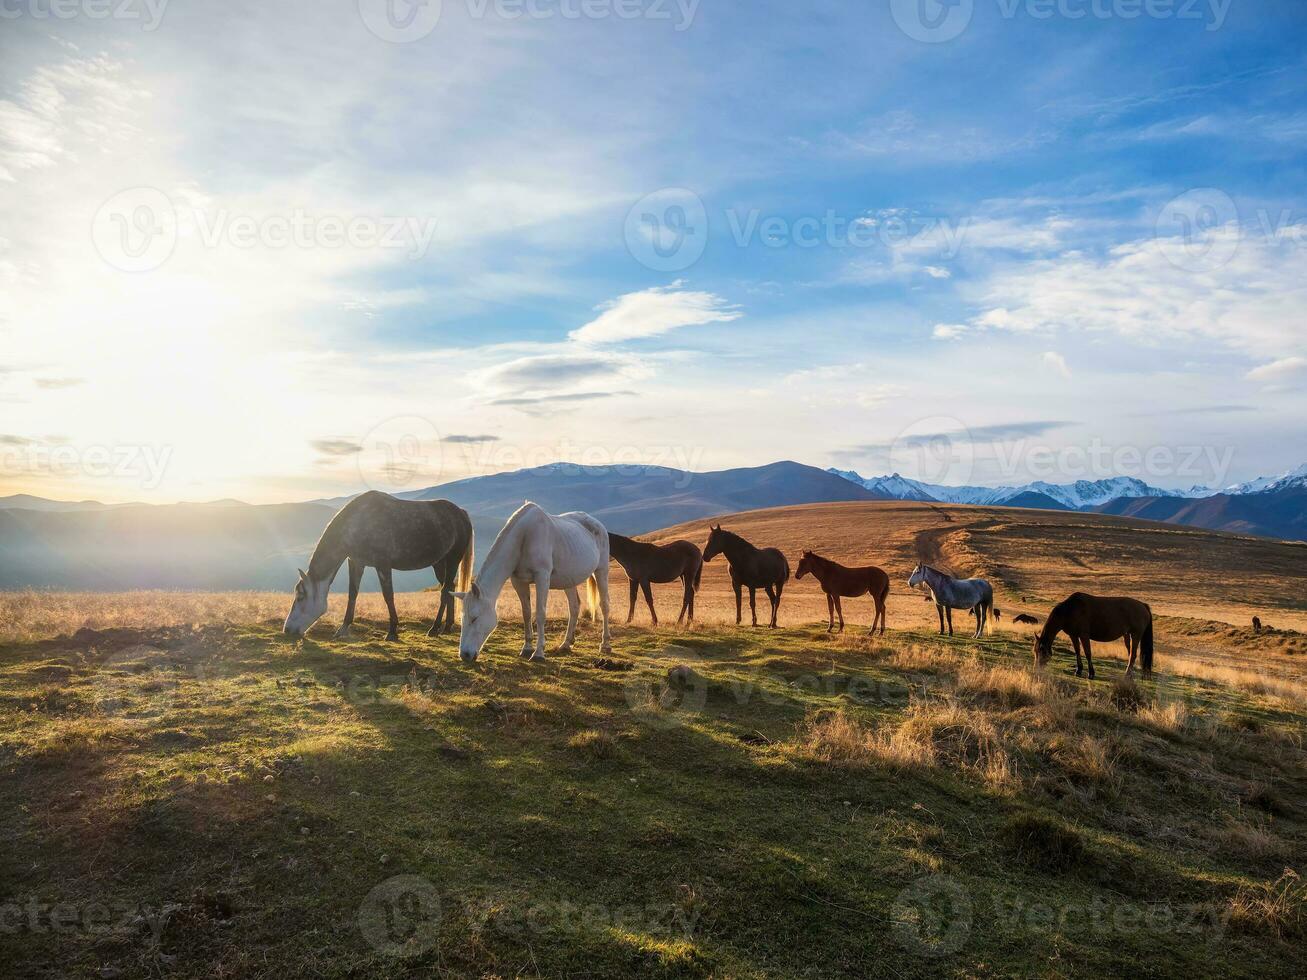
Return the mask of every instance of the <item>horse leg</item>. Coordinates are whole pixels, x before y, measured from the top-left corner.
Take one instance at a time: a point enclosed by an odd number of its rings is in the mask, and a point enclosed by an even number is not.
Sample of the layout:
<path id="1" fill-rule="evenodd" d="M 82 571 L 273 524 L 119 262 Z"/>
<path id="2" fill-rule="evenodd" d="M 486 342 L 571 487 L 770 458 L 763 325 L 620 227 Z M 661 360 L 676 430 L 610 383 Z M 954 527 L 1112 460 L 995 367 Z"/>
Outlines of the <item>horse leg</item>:
<path id="1" fill-rule="evenodd" d="M 975 610 L 976 614 L 976 630 L 973 638 L 981 638 L 983 635 L 986 616 L 984 604 L 982 603 L 977 605 Z"/>
<path id="2" fill-rule="evenodd" d="M 827 591 L 826 596 L 828 603 L 828 628 L 827 632 L 829 633 L 834 631 L 834 599 L 832 594 Z"/>
<path id="3" fill-rule="evenodd" d="M 953 637 L 952 611 L 952 607 L 945 605 L 944 609 L 948 625 L 948 635 Z"/>
<path id="4" fill-rule="evenodd" d="M 602 616 L 601 639 L 600 652 L 604 654 L 611 653 L 610 617 L 609 566 L 605 563 L 595 570 L 594 575 L 599 594 L 599 611 Z"/>
<path id="5" fill-rule="evenodd" d="M 683 599 L 682 604 L 677 621 L 677 625 L 681 625 L 682 621 L 690 607 L 691 597 L 693 593 L 692 578 L 687 574 L 681 576 L 683 587 Z"/>
<path id="6" fill-rule="evenodd" d="M 356 601 L 363 574 L 366 566 L 350 558 L 348 562 L 349 590 L 347 606 L 342 623 L 335 634 L 335 638 L 343 638 L 350 635 L 351 626 L 355 616 Z"/>
<path id="7" fill-rule="evenodd" d="M 1126 678 L 1132 677 L 1134 669 L 1139 642 L 1140 641 L 1131 634 L 1127 633 L 1124 638 L 1128 656 L 1128 664 L 1126 672 Z"/>
<path id="8" fill-rule="evenodd" d="M 837 593 L 834 597 L 834 603 L 837 614 L 839 618 L 839 632 L 843 632 L 845 627 L 845 623 L 842 611 L 842 605 L 841 598 Z"/>
<path id="9" fill-rule="evenodd" d="M 545 648 L 545 639 L 550 572 L 546 571 L 542 573 L 536 573 L 534 582 L 535 592 L 535 622 L 536 634 L 533 654 L 530 660 L 544 660 L 546 655 Z"/>
<path id="10" fill-rule="evenodd" d="M 651 615 L 652 623 L 656 628 L 658 621 L 651 590 L 650 580 L 646 579 L 641 582 L 641 588 Z"/>
<path id="11" fill-rule="evenodd" d="M 633 578 L 629 580 L 629 610 L 626 625 L 629 625 L 633 620 L 639 586 L 638 581 Z"/>
<path id="12" fill-rule="evenodd" d="M 1076 666 L 1075 675 L 1079 677 L 1083 675 L 1083 667 L 1081 653 L 1081 646 L 1079 638 L 1075 635 L 1070 636 L 1076 658 Z"/>
<path id="13" fill-rule="evenodd" d="M 1088 676 L 1090 680 L 1094 680 L 1095 674 L 1094 667 L 1092 661 L 1091 641 L 1087 636 L 1082 642 L 1088 669 Z"/>
<path id="14" fill-rule="evenodd" d="M 945 635 L 945 626 L 944 605 L 937 603 L 936 606 L 939 619 L 939 635 Z"/>
<path id="15" fill-rule="evenodd" d="M 770 628 L 776 628 L 777 624 L 778 596 L 774 587 L 770 584 L 763 587 L 769 601 L 770 609 Z"/>
<path id="16" fill-rule="evenodd" d="M 440 635 L 443 631 L 443 623 L 447 604 L 453 601 L 450 595 L 450 584 L 441 574 L 440 566 L 433 566 L 433 571 L 441 588 L 436 614 L 432 625 L 428 631 L 427 636 L 434 637 Z"/>
<path id="17" fill-rule="evenodd" d="M 738 579 L 732 574 L 732 584 L 734 591 L 736 603 L 736 610 L 737 614 L 736 623 L 737 626 L 741 625 L 742 619 L 742 586 Z"/>
<path id="18" fill-rule="evenodd" d="M 753 627 L 757 627 L 756 606 L 756 587 L 750 586 L 749 589 L 749 598 L 751 611 L 752 625 Z"/>
<path id="19" fill-rule="evenodd" d="M 389 627 L 386 640 L 391 641 L 398 640 L 397 630 L 398 624 L 398 617 L 394 600 L 392 576 L 392 572 L 390 568 L 377 567 L 377 574 L 389 613 Z"/>
<path id="20" fill-rule="evenodd" d="M 519 655 L 524 658 L 530 657 L 533 649 L 533 638 L 529 583 L 524 580 L 514 577 L 512 581 L 521 605 L 524 630 L 524 636 L 523 645 Z"/>
<path id="21" fill-rule="evenodd" d="M 577 587 L 566 590 L 568 605 L 568 624 L 564 640 L 555 653 L 571 653 L 580 609 L 580 599 Z"/>

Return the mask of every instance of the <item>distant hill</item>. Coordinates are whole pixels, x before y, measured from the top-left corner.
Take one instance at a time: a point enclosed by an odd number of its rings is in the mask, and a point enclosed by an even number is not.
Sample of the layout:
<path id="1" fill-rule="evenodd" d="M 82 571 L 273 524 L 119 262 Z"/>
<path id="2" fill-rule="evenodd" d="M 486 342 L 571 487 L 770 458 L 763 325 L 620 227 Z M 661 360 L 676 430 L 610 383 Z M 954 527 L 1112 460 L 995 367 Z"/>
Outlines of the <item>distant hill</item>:
<path id="1" fill-rule="evenodd" d="M 231 502 L 81 509 L 14 507 L 0 510 L 0 588 L 43 587 L 101 590 L 148 588 L 221 589 L 289 589 L 331 516 L 349 497 L 300 503 L 259 506 Z M 586 510 L 620 533 L 635 534 L 698 518 L 772 506 L 881 499 L 877 494 L 817 468 L 786 461 L 763 466 L 704 473 L 649 466 L 586 466 L 559 464 L 464 480 L 399 494 L 412 499 L 450 498 L 471 513 L 479 540 L 478 557 L 482 557 L 506 518 L 528 498 L 551 511 Z M 396 573 L 397 588 L 416 589 L 434 584 L 431 572 Z M 363 588 L 375 588 L 375 579 L 369 573 Z"/>
<path id="2" fill-rule="evenodd" d="M 1168 498 L 1118 499 L 1092 509 L 1097 512 L 1210 529 L 1228 531 L 1294 540 L 1307 540 L 1307 488 L 1296 482 L 1286 487 L 1239 495 L 1219 494 L 1198 499 Z"/>

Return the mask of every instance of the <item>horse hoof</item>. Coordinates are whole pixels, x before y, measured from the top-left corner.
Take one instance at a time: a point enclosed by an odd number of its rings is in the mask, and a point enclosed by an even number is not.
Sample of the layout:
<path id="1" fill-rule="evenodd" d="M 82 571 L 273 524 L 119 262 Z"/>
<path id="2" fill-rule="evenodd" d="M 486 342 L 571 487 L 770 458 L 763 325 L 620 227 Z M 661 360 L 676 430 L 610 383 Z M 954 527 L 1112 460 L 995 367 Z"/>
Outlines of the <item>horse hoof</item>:
<path id="1" fill-rule="evenodd" d="M 610 655 L 613 651 L 612 645 L 603 645 L 600 649 L 600 653 L 604 655 Z"/>
<path id="2" fill-rule="evenodd" d="M 388 642 L 398 642 L 398 636 L 396 632 L 391 632 L 386 635 L 385 640 Z"/>
<path id="3" fill-rule="evenodd" d="M 547 659 L 544 654 L 537 654 L 533 653 L 528 659 L 529 662 L 543 662 Z"/>
<path id="4" fill-rule="evenodd" d="M 521 650 L 519 656 L 524 659 L 529 659 L 533 656 L 534 652 L 534 648 L 525 648 Z"/>
<path id="5" fill-rule="evenodd" d="M 572 646 L 570 645 L 562 645 L 555 649 L 555 654 L 558 655 L 572 653 Z"/>
<path id="6" fill-rule="evenodd" d="M 343 639 L 348 638 L 353 635 L 349 626 L 341 626 L 335 633 L 333 637 L 335 639 Z"/>

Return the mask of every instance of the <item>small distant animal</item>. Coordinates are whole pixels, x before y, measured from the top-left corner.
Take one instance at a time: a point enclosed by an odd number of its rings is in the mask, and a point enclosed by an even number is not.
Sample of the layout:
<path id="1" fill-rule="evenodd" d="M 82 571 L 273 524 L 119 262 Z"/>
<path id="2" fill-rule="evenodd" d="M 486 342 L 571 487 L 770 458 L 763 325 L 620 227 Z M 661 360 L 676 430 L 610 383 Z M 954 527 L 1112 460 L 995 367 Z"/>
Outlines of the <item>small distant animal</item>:
<path id="1" fill-rule="evenodd" d="M 1261 620 L 1257 615 L 1252 618 L 1252 625 L 1255 633 L 1260 633 L 1263 628 Z"/>
<path id="2" fill-rule="evenodd" d="M 837 612 L 839 619 L 839 631 L 843 632 L 845 626 L 840 597 L 859 597 L 870 593 L 875 603 L 876 611 L 870 631 L 874 632 L 879 621 L 881 636 L 885 629 L 885 604 L 890 585 L 888 573 L 877 566 L 847 567 L 809 551 L 803 551 L 795 576 L 797 580 L 810 573 L 816 578 L 826 595 L 828 602 L 828 632 L 835 631 L 834 622 Z"/>
<path id="3" fill-rule="evenodd" d="M 972 610 L 976 616 L 977 624 L 973 639 L 990 632 L 989 618 L 994 612 L 993 590 L 991 584 L 982 579 L 958 579 L 921 562 L 912 572 L 908 581 L 909 587 L 915 588 L 923 584 L 928 588 L 935 601 L 940 623 L 940 634 L 945 634 L 945 622 L 947 613 L 948 635 L 953 635 L 951 614 L 953 609 Z"/>
<path id="4" fill-rule="evenodd" d="M 1076 657 L 1076 676 L 1082 675 L 1081 649 L 1088 664 L 1088 676 L 1092 680 L 1095 675 L 1092 660 L 1091 641 L 1108 641 L 1124 639 L 1129 660 L 1126 672 L 1127 678 L 1133 674 L 1137 654 L 1145 676 L 1152 674 L 1154 646 L 1152 612 L 1147 604 L 1129 597 L 1103 597 L 1077 592 L 1055 606 L 1034 642 L 1035 666 L 1042 666 L 1051 658 L 1054 638 L 1062 631 L 1070 637 Z"/>
<path id="5" fill-rule="evenodd" d="M 283 627 L 284 634 L 299 638 L 326 612 L 329 589 L 341 566 L 348 561 L 348 600 L 343 621 L 336 634 L 337 638 L 349 635 L 363 573 L 368 566 L 375 567 L 389 615 L 388 641 L 397 640 L 398 616 L 393 596 L 392 571 L 432 567 L 441 586 L 438 611 L 428 635 L 435 636 L 454 628 L 454 588 L 466 589 L 472 577 L 474 546 L 473 526 L 466 511 L 447 500 L 407 501 L 379 491 L 368 491 L 351 500 L 330 520 L 312 554 L 307 571 L 300 570 L 294 600 Z"/>
<path id="6" fill-rule="evenodd" d="M 719 525 L 710 529 L 710 534 L 703 552 L 703 559 L 705 563 L 720 554 L 725 554 L 736 599 L 737 627 L 742 622 L 742 588 L 749 588 L 752 625 L 757 627 L 756 606 L 756 590 L 763 588 L 771 604 L 770 627 L 776 629 L 778 612 L 784 587 L 790 576 L 790 567 L 783 553 L 775 548 L 757 548 L 740 536 L 725 530 Z"/>
<path id="7" fill-rule="evenodd" d="M 626 624 L 630 623 L 634 616 L 638 591 L 642 590 L 654 625 L 659 625 L 651 590 L 651 583 L 664 584 L 680 579 L 683 585 L 682 605 L 677 621 L 679 625 L 688 614 L 688 622 L 694 621 L 694 599 L 702 576 L 703 558 L 698 547 L 689 541 L 679 540 L 660 546 L 616 534 L 608 531 L 611 558 L 619 563 L 628 576 L 630 592 L 630 606 Z"/>
<path id="8" fill-rule="evenodd" d="M 1016 623 L 1036 625 L 1040 622 L 1038 618 L 1028 614 L 1023 613 L 1015 616 L 1013 620 Z"/>

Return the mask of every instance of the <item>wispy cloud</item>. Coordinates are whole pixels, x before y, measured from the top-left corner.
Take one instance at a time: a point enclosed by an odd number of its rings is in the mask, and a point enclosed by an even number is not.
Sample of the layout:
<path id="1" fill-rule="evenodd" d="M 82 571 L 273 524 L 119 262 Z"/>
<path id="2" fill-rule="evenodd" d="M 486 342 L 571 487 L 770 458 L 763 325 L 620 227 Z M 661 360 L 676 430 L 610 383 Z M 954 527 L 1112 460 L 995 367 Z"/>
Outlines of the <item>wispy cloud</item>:
<path id="1" fill-rule="evenodd" d="M 624 295 L 604 305 L 599 317 L 568 334 L 573 341 L 589 344 L 610 344 L 662 335 L 683 327 L 734 321 L 743 313 L 721 297 L 709 292 L 684 290 L 682 280 L 665 287 L 656 287 Z"/>
<path id="2" fill-rule="evenodd" d="M 354 455 L 362 452 L 363 446 L 353 441 L 342 439 L 321 439 L 311 441 L 310 444 L 313 449 L 320 454 L 331 457 L 340 457 Z"/>
<path id="3" fill-rule="evenodd" d="M 454 434 L 443 437 L 442 441 L 447 444 L 462 445 L 476 445 L 499 441 L 501 437 L 495 435 L 481 434 L 483 435 L 460 434 Z"/>
<path id="4" fill-rule="evenodd" d="M 1046 351 L 1041 354 L 1041 361 L 1044 366 L 1057 374 L 1061 377 L 1068 380 L 1073 376 L 1064 356 L 1056 351 Z"/>

